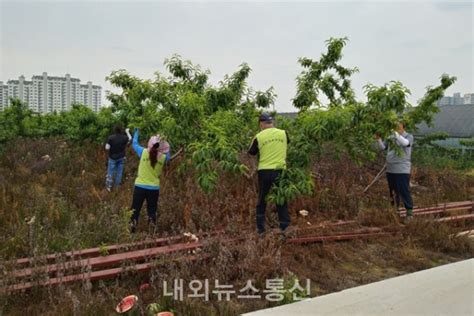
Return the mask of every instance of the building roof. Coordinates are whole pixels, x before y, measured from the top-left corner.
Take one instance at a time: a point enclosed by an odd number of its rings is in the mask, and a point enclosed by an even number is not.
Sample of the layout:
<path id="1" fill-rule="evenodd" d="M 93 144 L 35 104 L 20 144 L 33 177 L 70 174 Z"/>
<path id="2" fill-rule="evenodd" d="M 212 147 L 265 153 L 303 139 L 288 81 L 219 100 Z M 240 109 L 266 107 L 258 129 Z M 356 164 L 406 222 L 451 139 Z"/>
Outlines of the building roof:
<path id="1" fill-rule="evenodd" d="M 280 112 L 276 114 L 286 118 L 291 119 L 293 119 L 297 117 L 298 113 L 299 112 Z"/>
<path id="2" fill-rule="evenodd" d="M 67 79 L 66 77 L 52 76 L 47 76 L 47 80 L 58 81 L 67 81 Z M 35 75 L 31 77 L 34 81 L 35 79 L 39 80 L 43 80 L 45 78 L 41 75 Z M 80 80 L 81 79 L 75 78 L 70 77 L 70 81 L 75 82 L 79 82 Z"/>
<path id="3" fill-rule="evenodd" d="M 440 106 L 440 112 L 437 113 L 433 121 L 433 127 L 429 127 L 424 123 L 418 125 L 418 131 L 415 132 L 415 135 L 424 135 L 439 132 L 444 132 L 448 133 L 450 137 L 465 138 L 474 137 L 474 104 L 465 104 L 463 105 L 454 105 Z"/>

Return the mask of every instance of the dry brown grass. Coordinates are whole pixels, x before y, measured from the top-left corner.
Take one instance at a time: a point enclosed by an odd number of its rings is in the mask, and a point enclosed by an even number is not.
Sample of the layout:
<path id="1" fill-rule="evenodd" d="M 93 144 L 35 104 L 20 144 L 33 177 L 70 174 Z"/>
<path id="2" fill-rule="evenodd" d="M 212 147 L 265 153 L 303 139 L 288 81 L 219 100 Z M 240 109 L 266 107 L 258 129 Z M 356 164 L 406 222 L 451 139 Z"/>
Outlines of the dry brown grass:
<path id="1" fill-rule="evenodd" d="M 126 275 L 115 280 L 90 284 L 86 283 L 49 289 L 36 289 L 32 293 L 0 297 L 0 311 L 5 314 L 88 315 L 112 315 L 114 307 L 121 297 L 138 291 L 138 286 L 145 281 L 153 285 L 148 292 L 140 293 L 140 304 L 138 312 L 144 312 L 148 303 L 159 302 L 172 306 L 180 315 L 233 315 L 273 305 L 263 300 L 233 300 L 229 302 L 207 302 L 197 299 L 187 299 L 183 302 L 167 301 L 161 297 L 162 280 L 183 279 L 217 279 L 240 288 L 249 279 L 263 289 L 268 278 L 286 278 L 311 279 L 312 295 L 318 295 L 474 256 L 473 248 L 468 239 L 451 237 L 458 228 L 415 220 L 402 234 L 376 240 L 299 246 L 282 245 L 271 234 L 261 241 L 251 232 L 255 225 L 254 212 L 256 200 L 256 176 L 252 179 L 229 174 L 223 175 L 214 193 L 207 196 L 196 186 L 192 172 L 180 168 L 180 160 L 169 164 L 162 178 L 158 235 L 165 235 L 225 229 L 229 236 L 241 236 L 244 231 L 246 240 L 237 246 L 222 244 L 217 238 L 209 246 L 212 258 L 199 263 L 171 263 L 169 257 L 155 259 L 168 264 L 145 275 Z M 131 202 L 133 181 L 138 161 L 130 151 L 125 169 L 124 183 L 120 189 L 109 193 L 104 190 L 105 168 L 105 154 L 100 146 L 89 144 L 73 146 L 58 139 L 49 141 L 21 142 L 8 146 L 0 159 L 0 269 L 4 269 L 5 259 L 36 255 L 128 241 L 145 237 L 148 233 L 146 225 L 146 210 L 142 209 L 139 234 L 132 236 L 127 231 L 127 211 Z M 358 219 L 361 224 L 369 226 L 397 227 L 397 220 L 388 202 L 386 180 L 382 179 L 365 194 L 361 192 L 381 167 L 381 163 L 370 164 L 360 168 L 347 159 L 335 160 L 328 156 L 313 167 L 318 176 L 314 196 L 300 198 L 289 205 L 294 225 L 306 225 L 307 220 L 314 224 L 325 220 Z M 434 203 L 467 199 L 474 184 L 473 178 L 449 170 L 439 171 L 414 168 L 413 179 L 419 187 L 414 192 L 415 204 L 420 206 Z M 274 206 L 267 210 L 269 226 L 278 227 Z M 241 159 L 253 169 L 256 163 L 243 155 Z M 297 212 L 301 209 L 309 210 L 309 216 L 301 219 Z M 50 155 L 51 161 L 42 160 L 43 155 Z M 36 219 L 31 225 L 27 223 L 34 215 Z"/>

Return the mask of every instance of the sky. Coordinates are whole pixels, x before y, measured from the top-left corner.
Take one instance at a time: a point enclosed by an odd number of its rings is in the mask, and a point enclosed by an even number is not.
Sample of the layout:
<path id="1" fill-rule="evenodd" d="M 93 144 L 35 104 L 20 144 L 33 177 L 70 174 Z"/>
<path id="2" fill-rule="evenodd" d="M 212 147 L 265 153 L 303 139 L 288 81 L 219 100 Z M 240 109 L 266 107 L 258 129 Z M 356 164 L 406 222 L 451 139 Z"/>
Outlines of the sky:
<path id="1" fill-rule="evenodd" d="M 210 82 L 216 84 L 227 74 L 233 73 L 241 63 L 247 62 L 253 70 L 247 83 L 256 90 L 265 90 L 272 85 L 278 95 L 274 108 L 280 112 L 294 111 L 291 100 L 295 95 L 296 88 L 295 79 L 302 70 L 297 61 L 299 57 L 317 58 L 326 51 L 325 41 L 331 37 L 349 37 L 341 63 L 347 67 L 358 67 L 360 72 L 353 76 L 353 86 L 359 99 L 364 101 L 363 87 L 367 84 L 383 85 L 393 80 L 399 80 L 411 90 L 410 101 L 414 104 L 423 96 L 427 86 L 436 85 L 444 72 L 455 76 L 459 79 L 446 93 L 451 96 L 453 92 L 474 93 L 474 8 L 473 1 L 306 1 L 302 2 L 244 1 L 225 2 L 195 1 L 147 1 L 0 1 L 0 81 L 16 79 L 23 74 L 29 81 L 33 75 L 47 73 L 53 76 L 63 76 L 68 73 L 84 82 L 90 81 L 103 87 L 103 96 L 106 90 L 116 91 L 104 78 L 114 70 L 125 69 L 139 78 L 152 79 L 156 71 L 167 73 L 162 62 L 175 53 L 211 71 Z"/>

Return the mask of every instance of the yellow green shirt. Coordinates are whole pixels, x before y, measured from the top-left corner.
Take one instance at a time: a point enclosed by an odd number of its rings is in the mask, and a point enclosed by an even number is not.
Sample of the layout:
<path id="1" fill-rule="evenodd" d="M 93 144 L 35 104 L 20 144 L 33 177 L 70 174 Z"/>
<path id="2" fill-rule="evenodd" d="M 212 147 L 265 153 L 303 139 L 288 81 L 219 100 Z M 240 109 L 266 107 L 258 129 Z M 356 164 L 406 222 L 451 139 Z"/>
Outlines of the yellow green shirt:
<path id="1" fill-rule="evenodd" d="M 256 135 L 258 145 L 259 155 L 259 161 L 258 170 L 279 169 L 286 169 L 287 141 L 286 131 L 277 128 L 271 127 L 263 130 Z"/>
<path id="2" fill-rule="evenodd" d="M 135 181 L 135 185 L 139 187 L 150 188 L 154 188 L 159 189 L 160 183 L 160 176 L 162 172 L 163 167 L 166 160 L 166 155 L 161 155 L 156 164 L 155 167 L 152 167 L 150 162 L 148 150 L 143 150 L 141 156 L 138 171 L 138 175 Z"/>

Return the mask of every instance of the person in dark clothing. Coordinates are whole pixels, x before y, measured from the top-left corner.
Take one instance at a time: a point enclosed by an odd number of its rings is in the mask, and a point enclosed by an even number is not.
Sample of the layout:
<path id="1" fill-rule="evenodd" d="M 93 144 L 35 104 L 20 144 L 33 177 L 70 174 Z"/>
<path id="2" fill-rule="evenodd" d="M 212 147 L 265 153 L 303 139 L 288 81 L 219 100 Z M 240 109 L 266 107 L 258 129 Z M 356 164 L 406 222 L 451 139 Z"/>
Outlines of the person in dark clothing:
<path id="1" fill-rule="evenodd" d="M 286 167 L 287 146 L 289 142 L 289 139 L 286 131 L 274 127 L 273 122 L 273 117 L 268 113 L 262 113 L 259 118 L 261 132 L 259 132 L 253 140 L 248 152 L 251 155 L 259 155 L 258 174 L 258 181 L 259 187 L 258 202 L 256 208 L 256 218 L 257 230 L 260 235 L 263 235 L 265 231 L 265 220 L 266 198 L 273 185 L 278 184 L 278 179 L 281 173 Z M 284 238 L 284 232 L 290 224 L 290 217 L 288 211 L 288 207 L 287 202 L 277 206 L 278 215 L 280 224 L 280 230 Z"/>
<path id="2" fill-rule="evenodd" d="M 114 126 L 114 134 L 110 135 L 106 143 L 105 148 L 108 152 L 108 164 L 106 180 L 106 189 L 111 192 L 113 185 L 118 186 L 121 184 L 125 160 L 125 153 L 127 145 L 131 142 L 131 136 L 128 129 L 126 130 L 127 136 L 124 132 L 123 129 L 120 125 Z"/>

